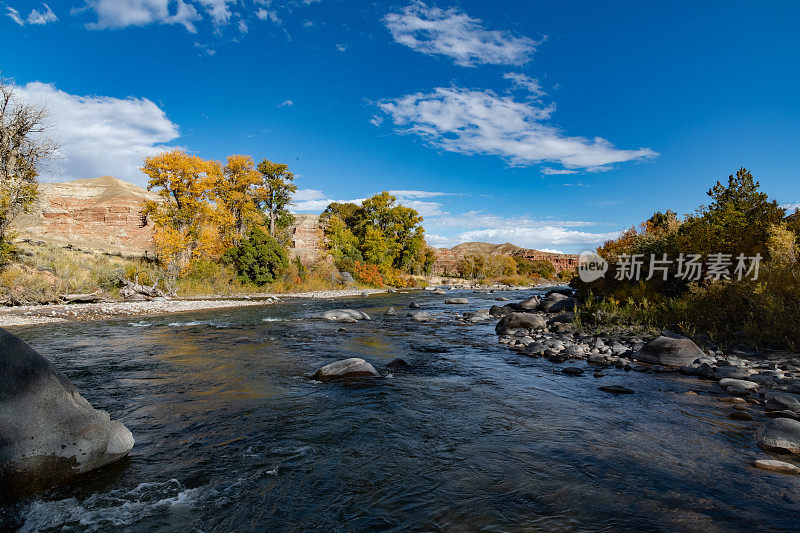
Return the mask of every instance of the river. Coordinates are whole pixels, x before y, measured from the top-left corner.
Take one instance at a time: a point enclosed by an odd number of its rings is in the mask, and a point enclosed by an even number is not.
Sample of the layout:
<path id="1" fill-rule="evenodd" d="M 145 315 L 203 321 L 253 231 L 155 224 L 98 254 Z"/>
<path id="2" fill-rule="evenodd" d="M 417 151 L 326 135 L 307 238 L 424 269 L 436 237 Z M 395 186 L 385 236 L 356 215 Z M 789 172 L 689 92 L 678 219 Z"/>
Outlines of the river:
<path id="1" fill-rule="evenodd" d="M 501 348 L 494 333 L 495 321 L 466 326 L 454 323 L 455 314 L 492 305 L 497 294 L 451 291 L 470 300 L 467 306 L 444 305 L 442 297 L 425 293 L 380 295 L 336 300 L 290 300 L 270 306 L 16 328 L 12 331 L 34 346 L 68 376 L 87 400 L 126 425 L 137 440 L 129 458 L 66 485 L 0 508 L 0 530 L 21 527 L 22 531 L 59 530 L 301 531 L 422 530 L 459 531 L 705 531 L 797 530 L 800 526 L 800 485 L 797 478 L 755 470 L 747 463 L 766 456 L 754 445 L 752 435 L 757 423 L 730 420 L 715 383 L 671 374 L 646 374 L 610 369 L 603 378 L 564 376 L 557 365 Z M 347 357 L 363 357 L 387 377 L 362 384 L 319 383 L 307 377 L 322 365 Z M 308 319 L 323 310 L 343 307 L 367 311 L 373 321 L 342 325 Z M 435 324 L 414 323 L 400 312 L 412 299 L 441 318 Z M 598 385 L 621 384 L 636 390 L 634 395 L 617 396 L 598 391 Z M 399 356 L 414 367 L 390 373 L 386 365 Z M 536 291 L 505 293 L 506 297 L 522 299 Z M 401 316 L 385 317 L 381 314 L 391 304 Z"/>

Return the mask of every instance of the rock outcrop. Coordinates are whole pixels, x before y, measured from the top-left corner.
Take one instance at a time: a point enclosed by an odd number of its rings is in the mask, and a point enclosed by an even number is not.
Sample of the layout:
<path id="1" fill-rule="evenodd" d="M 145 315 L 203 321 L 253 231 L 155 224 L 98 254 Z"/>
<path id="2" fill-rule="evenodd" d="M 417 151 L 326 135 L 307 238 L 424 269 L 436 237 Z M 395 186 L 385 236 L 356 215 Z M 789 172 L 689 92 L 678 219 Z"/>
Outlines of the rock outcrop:
<path id="1" fill-rule="evenodd" d="M 41 489 L 114 462 L 127 455 L 133 447 L 134 440 L 129 430 L 119 422 L 111 420 L 107 412 L 95 409 L 80 395 L 71 382 L 48 361 L 20 339 L 0 328 L 0 494 L 13 494 Z"/>
<path id="2" fill-rule="evenodd" d="M 152 224 L 143 217 L 142 210 L 145 201 L 158 201 L 158 195 L 135 185 L 112 177 L 103 177 L 56 183 L 44 183 L 39 186 L 39 198 L 31 212 L 17 218 L 11 226 L 20 239 L 27 239 L 61 245 L 66 245 L 99 252 L 118 253 L 130 256 L 141 256 L 153 252 Z"/>

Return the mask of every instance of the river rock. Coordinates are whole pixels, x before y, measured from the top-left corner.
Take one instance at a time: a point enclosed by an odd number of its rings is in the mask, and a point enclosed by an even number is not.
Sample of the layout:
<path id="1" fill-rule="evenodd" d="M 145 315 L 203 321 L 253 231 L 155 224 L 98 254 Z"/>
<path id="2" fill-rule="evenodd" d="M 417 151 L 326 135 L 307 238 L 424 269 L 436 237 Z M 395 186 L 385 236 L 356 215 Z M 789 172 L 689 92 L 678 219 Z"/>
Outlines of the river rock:
<path id="1" fill-rule="evenodd" d="M 395 316 L 398 314 L 397 313 L 394 307 L 389 307 L 384 313 L 385 316 Z"/>
<path id="2" fill-rule="evenodd" d="M 107 412 L 95 409 L 80 395 L 69 379 L 44 358 L 20 339 L 0 328 L 0 494 L 12 494 L 40 489 L 114 462 L 127 455 L 133 447 L 134 440 L 129 430 L 121 422 L 111 420 Z"/>
<path id="3" fill-rule="evenodd" d="M 770 411 L 782 411 L 787 410 L 796 413 L 800 413 L 800 401 L 796 398 L 788 394 L 772 394 L 767 396 L 765 404 L 765 408 Z"/>
<path id="4" fill-rule="evenodd" d="M 367 377 L 379 377 L 378 373 L 371 364 L 360 358 L 349 358 L 347 359 L 338 361 L 324 366 L 315 372 L 312 377 L 316 380 L 326 382 L 336 380 Z"/>
<path id="5" fill-rule="evenodd" d="M 502 334 L 502 332 L 512 331 L 519 329 L 533 330 L 534 329 L 544 329 L 546 326 L 546 321 L 542 315 L 530 313 L 512 313 L 499 321 L 495 329 L 497 334 Z"/>
<path id="6" fill-rule="evenodd" d="M 564 312 L 552 318 L 548 321 L 550 324 L 565 323 L 571 323 L 574 319 L 574 312 Z"/>
<path id="7" fill-rule="evenodd" d="M 434 316 L 430 313 L 426 311 L 419 310 L 417 311 L 413 311 L 408 313 L 408 315 L 412 321 L 418 322 L 422 322 L 434 320 Z"/>
<path id="8" fill-rule="evenodd" d="M 430 292 L 433 294 L 438 295 L 446 295 L 446 291 L 445 290 L 441 288 L 437 288 Z"/>
<path id="9" fill-rule="evenodd" d="M 401 358 L 397 358 L 388 363 L 387 367 L 394 370 L 400 370 L 407 369 L 411 368 L 411 365 Z"/>
<path id="10" fill-rule="evenodd" d="M 729 366 L 723 366 L 715 369 L 714 373 L 714 377 L 719 380 L 727 378 L 738 379 L 744 379 L 746 380 L 750 378 L 750 372 L 746 369 L 741 367 Z"/>
<path id="11" fill-rule="evenodd" d="M 795 454 L 800 454 L 800 421 L 786 418 L 776 418 L 765 422 L 757 431 L 755 435 L 755 440 L 759 447 L 768 450 L 783 451 Z"/>
<path id="12" fill-rule="evenodd" d="M 470 301 L 466 298 L 451 298 L 444 301 L 446 302 L 444 303 L 449 304 L 462 305 L 470 303 L 468 302 Z"/>
<path id="13" fill-rule="evenodd" d="M 728 392 L 732 392 L 732 389 L 737 389 L 736 393 L 741 393 L 741 391 L 750 392 L 757 391 L 760 386 L 756 383 L 751 381 L 729 378 L 724 378 L 719 381 L 720 386 L 727 390 Z"/>
<path id="14" fill-rule="evenodd" d="M 704 352 L 692 341 L 685 337 L 669 332 L 664 334 L 651 341 L 644 346 L 634 355 L 634 359 L 646 363 L 677 367 L 689 365 L 693 363 L 695 359 L 704 356 Z"/>
<path id="15" fill-rule="evenodd" d="M 365 313 L 351 309 L 339 309 L 335 310 L 330 310 L 321 314 L 319 317 L 325 320 L 337 322 L 356 322 L 362 320 L 370 320 L 370 316 Z"/>
<path id="16" fill-rule="evenodd" d="M 555 294 L 544 300 L 541 305 L 543 310 L 549 313 L 558 313 L 566 311 L 574 311 L 576 303 L 576 299 L 569 297 L 565 297 L 559 294 Z M 551 299 L 556 296 L 560 296 L 561 298 L 555 301 Z"/>
<path id="17" fill-rule="evenodd" d="M 778 460 L 766 459 L 753 461 L 752 465 L 757 468 L 771 472 L 792 475 L 796 475 L 800 474 L 800 468 L 792 464 Z"/>
<path id="18" fill-rule="evenodd" d="M 607 386 L 602 386 L 598 388 L 598 390 L 615 394 L 632 394 L 636 391 L 620 385 L 609 385 Z"/>
<path id="19" fill-rule="evenodd" d="M 522 301 L 517 304 L 519 308 L 526 310 L 536 310 L 540 303 L 539 298 L 533 296 L 529 298 Z"/>
<path id="20" fill-rule="evenodd" d="M 562 369 L 562 373 L 563 373 L 567 375 L 579 376 L 583 374 L 584 372 L 583 368 L 577 367 L 566 367 Z"/>
<path id="21" fill-rule="evenodd" d="M 489 314 L 494 317 L 501 316 L 507 316 L 515 312 L 513 308 L 507 305 L 503 306 L 492 305 L 489 310 Z"/>
<path id="22" fill-rule="evenodd" d="M 412 301 L 411 303 L 410 301 L 408 308 L 411 309 L 418 309 L 421 307 L 416 302 Z"/>

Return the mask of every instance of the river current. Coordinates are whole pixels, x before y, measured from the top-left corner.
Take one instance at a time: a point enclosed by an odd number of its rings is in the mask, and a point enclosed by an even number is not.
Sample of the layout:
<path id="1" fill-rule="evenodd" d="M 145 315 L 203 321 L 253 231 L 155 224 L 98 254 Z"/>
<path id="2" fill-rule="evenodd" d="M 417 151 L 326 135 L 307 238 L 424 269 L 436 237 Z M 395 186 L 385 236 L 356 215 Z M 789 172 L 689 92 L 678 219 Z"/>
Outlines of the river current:
<path id="1" fill-rule="evenodd" d="M 24 531 L 309 531 L 416 530 L 437 531 L 739 531 L 800 529 L 800 483 L 797 478 L 756 470 L 748 462 L 767 456 L 752 443 L 757 423 L 731 420 L 715 383 L 680 376 L 606 370 L 603 378 L 562 375 L 559 365 L 518 354 L 497 344 L 493 321 L 467 326 L 455 324 L 456 314 L 496 304 L 496 295 L 452 290 L 451 295 L 470 298 L 469 306 L 444 305 L 442 297 L 424 293 L 379 295 L 337 300 L 288 300 L 274 305 L 150 317 L 24 327 L 13 330 L 60 368 L 89 402 L 127 425 L 137 442 L 128 458 L 62 486 L 0 508 L 0 530 L 20 528 Z M 320 383 L 308 378 L 318 367 L 346 357 L 362 357 L 386 377 L 359 384 Z M 343 325 L 309 319 L 324 310 L 344 307 L 364 310 L 373 320 Z M 436 323 L 414 323 L 402 311 L 412 299 L 439 317 Z M 598 385 L 622 384 L 637 391 L 621 397 L 598 391 Z M 386 364 L 400 356 L 413 368 L 391 372 Z M 503 292 L 504 296 L 521 300 L 536 291 Z M 390 304 L 398 309 L 398 317 L 382 316 Z"/>

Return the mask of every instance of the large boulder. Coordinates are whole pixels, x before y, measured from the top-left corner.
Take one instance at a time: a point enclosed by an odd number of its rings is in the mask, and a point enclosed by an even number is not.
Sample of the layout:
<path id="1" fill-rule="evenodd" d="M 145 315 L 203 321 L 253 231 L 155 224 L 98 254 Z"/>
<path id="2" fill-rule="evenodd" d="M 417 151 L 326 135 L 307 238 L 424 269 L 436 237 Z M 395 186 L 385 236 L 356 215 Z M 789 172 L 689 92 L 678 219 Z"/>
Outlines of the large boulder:
<path id="1" fill-rule="evenodd" d="M 530 330 L 546 328 L 546 321 L 542 315 L 531 313 L 513 313 L 502 318 L 496 326 L 495 330 L 497 334 L 513 334 L 514 331 L 521 329 Z"/>
<path id="2" fill-rule="evenodd" d="M 777 418 L 765 422 L 757 431 L 755 435 L 756 442 L 761 448 L 774 451 L 789 452 L 795 454 L 800 454 L 800 421 L 787 418 Z"/>
<path id="3" fill-rule="evenodd" d="M 690 365 L 698 358 L 703 357 L 705 354 L 694 342 L 687 338 L 673 333 L 665 331 L 662 335 L 648 343 L 635 353 L 634 358 L 638 361 L 653 364 L 668 366 L 678 367 Z"/>
<path id="4" fill-rule="evenodd" d="M 370 320 L 369 315 L 360 311 L 349 309 L 337 309 L 327 311 L 321 314 L 320 317 L 325 320 L 337 322 L 356 322 L 362 320 Z"/>
<path id="5" fill-rule="evenodd" d="M 347 359 L 338 361 L 324 366 L 315 372 L 312 377 L 317 380 L 324 382 L 357 378 L 364 378 L 379 377 L 380 375 L 371 364 L 360 358 L 349 358 Z"/>
<path id="6" fill-rule="evenodd" d="M 95 409 L 80 395 L 69 379 L 44 358 L 20 339 L 0 328 L 0 494 L 14 494 L 41 489 L 114 462 L 127 455 L 133 447 L 134 440 L 130 432 L 122 423 L 111 420 L 107 412 Z"/>
<path id="7" fill-rule="evenodd" d="M 420 310 L 415 311 L 411 311 L 406 315 L 411 318 L 412 321 L 419 322 L 425 322 L 434 320 L 436 318 L 432 314 L 426 311 Z"/>
<path id="8" fill-rule="evenodd" d="M 536 310 L 540 303 L 539 299 L 536 295 L 522 301 L 517 304 L 519 308 L 526 310 Z"/>
<path id="9" fill-rule="evenodd" d="M 462 305 L 470 303 L 468 302 L 470 301 L 466 298 L 453 298 L 445 300 L 446 305 L 447 304 Z"/>
<path id="10" fill-rule="evenodd" d="M 574 310 L 577 301 L 573 298 L 560 293 L 552 293 L 540 302 L 540 309 L 549 313 L 555 313 Z"/>

